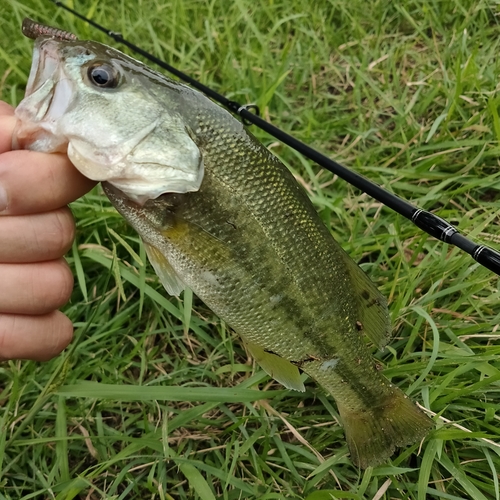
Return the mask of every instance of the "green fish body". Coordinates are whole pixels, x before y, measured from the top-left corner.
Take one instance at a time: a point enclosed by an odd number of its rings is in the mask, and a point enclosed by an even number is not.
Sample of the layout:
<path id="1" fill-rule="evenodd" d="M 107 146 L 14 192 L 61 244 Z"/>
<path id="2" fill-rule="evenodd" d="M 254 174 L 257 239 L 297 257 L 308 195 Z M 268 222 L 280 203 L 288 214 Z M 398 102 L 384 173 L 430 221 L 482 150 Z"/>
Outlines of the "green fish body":
<path id="1" fill-rule="evenodd" d="M 75 166 L 90 177 L 101 181 L 110 201 L 142 237 L 152 265 L 169 293 L 177 296 L 187 286 L 239 334 L 258 363 L 271 376 L 290 389 L 305 390 L 299 374 L 302 369 L 335 398 L 353 461 L 363 468 L 385 462 L 398 447 L 412 444 L 425 437 L 433 422 L 380 373 L 369 352 L 364 335 L 381 347 L 388 340 L 390 329 L 386 301 L 363 272 L 337 244 L 317 214 L 308 197 L 285 166 L 246 131 L 239 121 L 195 90 L 168 79 L 118 51 L 94 42 L 60 41 L 40 37 L 36 44 L 36 54 L 25 100 L 18 107 L 19 126 L 16 135 L 17 146 L 46 151 L 60 151 L 64 144 Z M 100 86 L 104 69 L 113 85 Z M 136 121 L 130 118 L 130 109 L 137 115 Z"/>

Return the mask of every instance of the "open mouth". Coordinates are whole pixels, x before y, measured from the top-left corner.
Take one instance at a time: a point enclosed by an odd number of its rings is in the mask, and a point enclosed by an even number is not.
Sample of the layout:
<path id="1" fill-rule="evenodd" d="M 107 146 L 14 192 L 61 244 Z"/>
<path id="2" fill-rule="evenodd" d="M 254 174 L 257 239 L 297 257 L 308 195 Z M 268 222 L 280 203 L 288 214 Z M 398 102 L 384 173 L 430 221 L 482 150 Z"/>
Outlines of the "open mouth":
<path id="1" fill-rule="evenodd" d="M 70 104 L 73 93 L 73 89 L 70 80 L 65 76 L 58 51 L 57 42 L 51 39 L 39 39 L 35 44 L 31 69 L 27 85 L 25 97 L 16 109 L 15 113 L 18 119 L 13 138 L 13 149 L 28 149 L 45 152 L 65 152 L 67 145 L 67 140 L 58 128 L 59 119 L 64 115 Z"/>
<path id="2" fill-rule="evenodd" d="M 35 44 L 33 52 L 32 63 L 26 89 L 25 95 L 29 96 L 39 89 L 44 82 L 52 78 L 53 75 L 57 69 L 60 60 L 57 53 L 57 49 L 50 39 L 40 39 Z"/>

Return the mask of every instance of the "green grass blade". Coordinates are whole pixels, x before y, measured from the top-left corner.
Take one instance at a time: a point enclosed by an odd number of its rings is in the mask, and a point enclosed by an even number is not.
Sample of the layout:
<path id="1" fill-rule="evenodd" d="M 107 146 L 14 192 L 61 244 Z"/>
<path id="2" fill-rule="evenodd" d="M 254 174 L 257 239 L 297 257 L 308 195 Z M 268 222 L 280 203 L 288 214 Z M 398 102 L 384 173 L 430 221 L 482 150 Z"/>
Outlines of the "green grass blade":
<path id="1" fill-rule="evenodd" d="M 448 471 L 461 485 L 465 490 L 469 496 L 475 500 L 487 500 L 487 497 L 483 495 L 467 476 L 467 475 L 461 466 L 453 463 L 447 455 L 442 455 L 438 460 Z"/>
<path id="2" fill-rule="evenodd" d="M 155 387 L 116 385 L 85 381 L 82 381 L 78 384 L 60 386 L 56 394 L 67 397 L 85 397 L 101 399 L 112 399 L 118 401 L 150 401 L 154 400 L 175 401 L 223 402 L 227 403 L 236 402 L 250 402 L 273 397 L 284 393 L 287 391 L 262 391 L 234 388 L 201 387 L 197 388 L 164 386 L 160 387 Z"/>
<path id="3" fill-rule="evenodd" d="M 207 482 L 203 477 L 201 473 L 192 465 L 188 463 L 178 462 L 179 468 L 184 475 L 188 481 L 193 490 L 199 495 L 200 500 L 216 500 L 216 498 L 213 494 L 211 489 Z"/>

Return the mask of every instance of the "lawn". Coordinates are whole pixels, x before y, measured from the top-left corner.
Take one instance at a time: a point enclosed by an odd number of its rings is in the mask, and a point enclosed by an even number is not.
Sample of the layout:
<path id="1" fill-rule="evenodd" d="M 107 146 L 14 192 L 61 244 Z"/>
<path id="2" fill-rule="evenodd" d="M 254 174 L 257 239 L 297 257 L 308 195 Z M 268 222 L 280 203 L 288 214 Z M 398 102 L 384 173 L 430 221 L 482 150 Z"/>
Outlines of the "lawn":
<path id="1" fill-rule="evenodd" d="M 148 263 L 137 235 L 113 209 L 99 188 L 72 205 L 78 229 L 76 242 L 67 258 L 76 276 L 74 294 L 65 311 L 75 324 L 75 342 L 60 356 L 49 363 L 13 362 L 0 364 L 0 499 L 280 499 L 500 499 L 500 350 L 498 277 L 457 249 L 437 241 L 403 218 L 252 126 L 251 131 L 287 165 L 307 191 L 332 234 L 388 298 L 394 331 L 390 346 L 374 354 L 387 376 L 436 419 L 436 428 L 423 443 L 401 450 L 385 465 L 361 471 L 351 463 L 334 401 L 309 379 L 304 393 L 289 391 L 267 377 L 251 359 L 234 333 L 189 292 L 181 300 L 168 297 Z M 355 0 L 163 0 L 69 1 L 76 9 L 232 99 L 245 103 L 258 103 L 265 119 L 416 205 L 444 217 L 476 241 L 500 248 L 499 88 L 500 4 L 491 0 L 406 0 L 398 2 Z M 31 62 L 32 41 L 21 36 L 20 23 L 25 16 L 72 31 L 81 38 L 115 43 L 47 0 L 3 0 L 0 21 L 0 98 L 16 105 L 22 98 Z"/>

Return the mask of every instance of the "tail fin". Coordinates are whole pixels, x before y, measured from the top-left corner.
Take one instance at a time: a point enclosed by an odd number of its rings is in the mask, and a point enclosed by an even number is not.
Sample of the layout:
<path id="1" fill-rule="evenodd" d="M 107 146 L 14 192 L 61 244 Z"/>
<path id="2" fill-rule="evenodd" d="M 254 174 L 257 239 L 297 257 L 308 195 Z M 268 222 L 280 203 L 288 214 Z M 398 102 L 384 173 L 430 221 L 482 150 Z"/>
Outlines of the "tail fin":
<path id="1" fill-rule="evenodd" d="M 343 421 L 346 438 L 353 462 L 363 469 L 383 463 L 393 454 L 396 448 L 413 444 L 422 439 L 433 426 L 433 421 L 429 418 L 409 399 L 398 389 L 391 397 L 387 404 L 361 412 L 348 409 L 339 404 L 338 408 Z"/>

